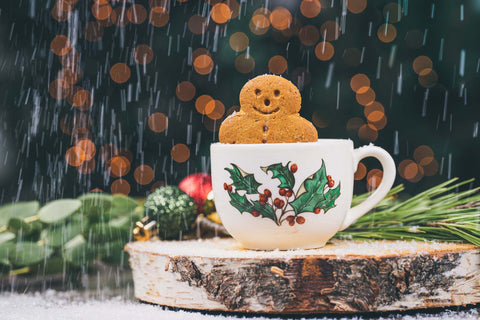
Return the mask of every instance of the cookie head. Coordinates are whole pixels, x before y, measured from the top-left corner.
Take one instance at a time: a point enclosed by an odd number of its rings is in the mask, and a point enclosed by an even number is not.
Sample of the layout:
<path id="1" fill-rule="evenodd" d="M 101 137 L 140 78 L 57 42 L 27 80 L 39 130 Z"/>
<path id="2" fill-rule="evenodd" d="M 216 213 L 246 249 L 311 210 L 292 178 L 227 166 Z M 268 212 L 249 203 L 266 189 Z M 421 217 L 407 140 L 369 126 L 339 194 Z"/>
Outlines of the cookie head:
<path id="1" fill-rule="evenodd" d="M 298 113 L 301 107 L 301 96 L 299 91 L 295 85 L 286 79 L 275 75 L 263 75 L 252 79 L 245 84 L 240 93 L 240 102 L 241 110 L 249 114 L 260 116 L 286 115 Z"/>

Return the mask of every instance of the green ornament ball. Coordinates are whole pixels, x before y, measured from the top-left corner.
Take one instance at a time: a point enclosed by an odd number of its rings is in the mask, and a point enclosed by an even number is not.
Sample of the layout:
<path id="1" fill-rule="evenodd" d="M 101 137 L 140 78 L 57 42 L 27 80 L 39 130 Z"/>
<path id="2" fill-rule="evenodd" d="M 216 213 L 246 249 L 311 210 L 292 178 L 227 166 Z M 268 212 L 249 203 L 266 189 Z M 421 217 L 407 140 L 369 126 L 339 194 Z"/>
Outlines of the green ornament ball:
<path id="1" fill-rule="evenodd" d="M 147 198 L 144 204 L 145 210 L 145 215 L 149 216 L 157 221 L 158 234 L 160 238 L 167 240 L 170 239 L 179 239 L 181 236 L 189 231 L 197 216 L 197 207 L 193 199 L 188 195 L 177 187 L 173 186 L 163 186 L 152 192 Z"/>

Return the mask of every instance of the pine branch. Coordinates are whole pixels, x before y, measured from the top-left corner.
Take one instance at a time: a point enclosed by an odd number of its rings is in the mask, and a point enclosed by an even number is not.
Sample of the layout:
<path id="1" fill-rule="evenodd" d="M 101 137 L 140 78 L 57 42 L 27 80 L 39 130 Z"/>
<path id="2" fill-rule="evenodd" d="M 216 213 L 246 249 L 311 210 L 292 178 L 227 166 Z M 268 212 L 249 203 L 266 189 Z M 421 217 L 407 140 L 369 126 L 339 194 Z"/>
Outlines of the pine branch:
<path id="1" fill-rule="evenodd" d="M 402 184 L 393 188 L 387 196 L 369 213 L 361 217 L 351 226 L 347 230 L 337 233 L 336 237 L 346 239 L 372 240 L 374 239 L 432 241 L 451 241 L 455 242 L 462 241 L 471 243 L 480 246 L 480 199 L 479 188 L 461 191 L 459 189 L 475 179 L 471 179 L 466 181 L 455 183 L 458 179 L 453 178 L 404 201 L 399 200 L 400 194 L 404 189 Z M 368 193 L 353 197 L 352 205 L 356 205 L 368 197 Z"/>

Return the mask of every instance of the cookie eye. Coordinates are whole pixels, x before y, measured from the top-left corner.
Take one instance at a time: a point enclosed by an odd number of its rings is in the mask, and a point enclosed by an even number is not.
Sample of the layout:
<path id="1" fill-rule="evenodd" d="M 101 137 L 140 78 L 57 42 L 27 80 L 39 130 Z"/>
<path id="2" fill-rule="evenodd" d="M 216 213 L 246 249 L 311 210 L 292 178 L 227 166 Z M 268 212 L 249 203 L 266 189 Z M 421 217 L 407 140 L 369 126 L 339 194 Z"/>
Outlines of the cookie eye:
<path id="1" fill-rule="evenodd" d="M 274 94 L 277 98 L 280 94 L 280 91 L 278 90 L 274 90 Z"/>
<path id="2" fill-rule="evenodd" d="M 261 90 L 259 89 L 255 89 L 255 93 L 257 96 L 261 94 Z"/>

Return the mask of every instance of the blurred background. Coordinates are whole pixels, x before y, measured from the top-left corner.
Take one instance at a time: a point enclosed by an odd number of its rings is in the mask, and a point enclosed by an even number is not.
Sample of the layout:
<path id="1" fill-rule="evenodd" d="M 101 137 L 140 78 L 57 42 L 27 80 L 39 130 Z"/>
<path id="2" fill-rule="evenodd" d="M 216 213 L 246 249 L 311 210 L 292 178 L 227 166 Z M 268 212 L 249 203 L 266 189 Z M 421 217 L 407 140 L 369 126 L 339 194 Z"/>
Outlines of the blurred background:
<path id="1" fill-rule="evenodd" d="M 74 196 L 93 190 L 143 196 L 160 185 L 175 184 L 190 173 L 209 171 L 209 144 L 217 141 L 220 122 L 239 107 L 238 94 L 244 83 L 254 76 L 269 73 L 281 75 L 297 85 L 303 97 L 301 115 L 314 123 L 321 138 L 351 138 L 357 146 L 370 143 L 383 147 L 393 155 L 398 169 L 397 183 L 405 183 L 408 193 L 416 193 L 452 177 L 470 178 L 480 176 L 480 93 L 478 29 L 480 25 L 480 1 L 453 1 L 281 0 L 259 1 L 235 0 L 148 0 L 87 0 L 24 0 L 0 2 L 0 204 L 22 200 L 48 200 Z M 357 193 L 369 191 L 379 183 L 382 174 L 378 162 L 363 161 L 355 176 Z"/>

